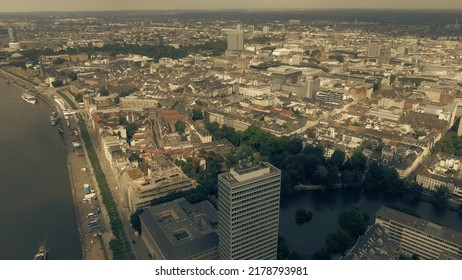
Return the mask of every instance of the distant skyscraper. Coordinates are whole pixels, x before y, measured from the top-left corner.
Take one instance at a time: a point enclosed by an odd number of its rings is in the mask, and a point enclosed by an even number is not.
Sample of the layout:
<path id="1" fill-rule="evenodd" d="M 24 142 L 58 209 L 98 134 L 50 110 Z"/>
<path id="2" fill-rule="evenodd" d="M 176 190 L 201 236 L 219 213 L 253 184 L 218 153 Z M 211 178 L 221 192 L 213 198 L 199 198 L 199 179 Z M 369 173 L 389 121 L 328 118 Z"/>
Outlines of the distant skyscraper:
<path id="1" fill-rule="evenodd" d="M 320 88 L 320 78 L 316 76 L 310 76 L 306 77 L 306 86 L 307 84 L 306 98 L 315 99 L 316 95 Z"/>
<path id="2" fill-rule="evenodd" d="M 233 260 L 248 259 L 252 260 L 269 259 L 276 259 L 277 253 L 279 212 L 281 177 L 281 171 L 268 163 L 244 161 L 228 172 L 218 176 L 219 222 L 219 251 L 220 259 Z"/>
<path id="3" fill-rule="evenodd" d="M 270 26 L 263 26 L 263 33 L 269 33 L 270 28 L 268 27 Z"/>
<path id="4" fill-rule="evenodd" d="M 378 60 L 379 65 L 380 64 L 389 64 L 391 55 L 391 47 L 388 45 L 382 45 L 380 48 Z"/>
<path id="5" fill-rule="evenodd" d="M 17 36 L 16 31 L 14 27 L 8 27 L 8 35 L 10 44 L 12 42 L 17 42 Z"/>
<path id="6" fill-rule="evenodd" d="M 254 33 L 255 29 L 253 25 L 249 25 L 248 27 L 247 25 L 247 31 L 250 33 Z"/>
<path id="7" fill-rule="evenodd" d="M 367 51 L 367 56 L 370 57 L 377 57 L 379 56 L 380 46 L 376 43 L 369 43 Z"/>
<path id="8" fill-rule="evenodd" d="M 244 38 L 243 31 L 241 30 L 231 30 L 227 32 L 227 50 L 232 51 L 242 51 L 244 48 Z"/>

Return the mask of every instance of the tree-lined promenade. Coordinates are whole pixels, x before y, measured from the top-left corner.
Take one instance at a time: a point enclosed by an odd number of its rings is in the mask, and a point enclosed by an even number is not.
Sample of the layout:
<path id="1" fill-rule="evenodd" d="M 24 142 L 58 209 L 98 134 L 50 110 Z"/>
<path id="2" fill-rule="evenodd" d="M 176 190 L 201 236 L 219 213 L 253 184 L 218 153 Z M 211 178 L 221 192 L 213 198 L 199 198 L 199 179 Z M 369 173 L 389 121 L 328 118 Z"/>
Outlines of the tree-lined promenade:
<path id="1" fill-rule="evenodd" d="M 98 184 L 99 189 L 110 220 L 111 228 L 114 238 L 110 242 L 110 248 L 113 254 L 113 259 L 135 259 L 132 249 L 124 229 L 118 208 L 110 190 L 106 177 L 101 167 L 98 157 L 94 148 L 89 134 L 84 122 L 80 120 L 79 125 L 82 138 L 85 144 L 89 159 L 93 169 L 94 175 Z"/>

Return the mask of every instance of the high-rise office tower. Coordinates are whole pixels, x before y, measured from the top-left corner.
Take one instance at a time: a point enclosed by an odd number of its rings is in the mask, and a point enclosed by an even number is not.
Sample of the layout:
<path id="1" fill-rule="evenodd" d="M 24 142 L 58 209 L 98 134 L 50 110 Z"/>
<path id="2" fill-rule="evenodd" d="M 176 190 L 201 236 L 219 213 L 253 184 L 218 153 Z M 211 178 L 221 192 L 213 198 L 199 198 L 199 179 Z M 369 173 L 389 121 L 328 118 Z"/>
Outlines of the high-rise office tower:
<path id="1" fill-rule="evenodd" d="M 7 30 L 8 30 L 8 35 L 10 44 L 12 42 L 17 42 L 18 38 L 17 40 L 17 34 L 15 28 L 10 26 Z"/>
<path id="2" fill-rule="evenodd" d="M 317 76 L 307 76 L 306 79 L 306 85 L 307 87 L 306 96 L 304 96 L 304 97 L 312 99 L 315 99 L 316 95 L 320 88 L 320 78 Z"/>
<path id="3" fill-rule="evenodd" d="M 268 27 L 270 26 L 263 26 L 263 30 L 262 28 L 263 33 L 266 33 L 264 34 L 269 33 L 270 28 Z"/>
<path id="4" fill-rule="evenodd" d="M 277 253 L 279 212 L 281 177 L 281 171 L 270 164 L 265 162 L 253 162 L 245 160 L 239 163 L 237 167 L 231 168 L 230 172 L 219 174 L 218 179 L 219 219 L 219 251 L 220 259 L 230 260 L 249 259 L 253 260 L 268 259 L 277 259 Z"/>
<path id="5" fill-rule="evenodd" d="M 232 51 L 242 51 L 244 48 L 244 38 L 243 31 L 241 30 L 231 30 L 227 32 L 227 50 Z"/>
<path id="6" fill-rule="evenodd" d="M 391 51 L 391 47 L 388 45 L 382 45 L 380 48 L 378 59 L 378 63 L 381 64 L 388 64 L 390 63 Z"/>

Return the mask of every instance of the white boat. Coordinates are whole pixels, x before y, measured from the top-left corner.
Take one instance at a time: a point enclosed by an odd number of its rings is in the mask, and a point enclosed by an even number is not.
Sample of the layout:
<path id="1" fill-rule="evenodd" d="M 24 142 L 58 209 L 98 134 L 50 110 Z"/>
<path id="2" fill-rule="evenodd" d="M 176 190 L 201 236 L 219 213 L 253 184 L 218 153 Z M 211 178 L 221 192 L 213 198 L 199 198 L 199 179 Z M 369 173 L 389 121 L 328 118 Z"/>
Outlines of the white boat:
<path id="1" fill-rule="evenodd" d="M 34 96 L 28 93 L 23 93 L 22 95 L 22 99 L 31 104 L 36 104 L 37 100 Z"/>
<path id="2" fill-rule="evenodd" d="M 41 246 L 36 254 L 33 259 L 34 260 L 45 260 L 47 259 L 47 255 L 48 251 L 44 246 Z"/>

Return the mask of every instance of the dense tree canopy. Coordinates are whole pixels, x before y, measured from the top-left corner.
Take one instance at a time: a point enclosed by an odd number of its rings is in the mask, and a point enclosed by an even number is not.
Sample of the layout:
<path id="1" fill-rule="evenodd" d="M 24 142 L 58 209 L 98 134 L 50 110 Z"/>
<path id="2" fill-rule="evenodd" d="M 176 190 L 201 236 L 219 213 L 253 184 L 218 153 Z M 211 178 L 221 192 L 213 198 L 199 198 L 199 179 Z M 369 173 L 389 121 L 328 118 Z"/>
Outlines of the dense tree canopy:
<path id="1" fill-rule="evenodd" d="M 179 120 L 177 122 L 176 120 L 174 127 L 175 125 L 175 129 L 179 134 L 183 134 L 185 133 L 186 125 L 183 121 Z"/>
<path id="2" fill-rule="evenodd" d="M 448 131 L 444 137 L 436 144 L 434 150 L 437 152 L 442 152 L 458 156 L 462 156 L 462 137 L 457 136 L 457 133 L 453 131 Z"/>
<path id="3" fill-rule="evenodd" d="M 326 237 L 326 240 L 327 250 L 334 253 L 344 253 L 350 246 L 351 238 L 346 231 L 342 230 L 341 228 L 337 228 L 336 230 L 330 231 Z"/>
<path id="4" fill-rule="evenodd" d="M 368 227 L 369 217 L 366 212 L 357 207 L 344 211 L 339 217 L 338 220 L 338 225 L 354 239 L 363 234 L 364 234 Z"/>
<path id="5" fill-rule="evenodd" d="M 192 112 L 192 120 L 194 121 L 196 120 L 200 120 L 204 118 L 203 115 L 202 111 L 198 109 L 193 109 Z"/>
<path id="6" fill-rule="evenodd" d="M 376 163 L 372 163 L 365 175 L 364 182 L 364 189 L 379 189 L 389 193 L 398 193 L 401 191 L 402 183 L 395 169 L 393 168 L 381 166 Z"/>
<path id="7" fill-rule="evenodd" d="M 235 146 L 239 146 L 241 142 L 241 134 L 234 129 L 234 128 L 224 125 L 221 128 L 220 125 L 216 122 L 205 122 L 205 128 L 211 133 L 214 140 L 219 140 L 225 138 L 229 141 Z"/>
<path id="8" fill-rule="evenodd" d="M 441 186 L 433 193 L 432 202 L 434 206 L 440 209 L 444 209 L 448 208 L 449 204 L 450 191 L 449 191 L 447 187 L 443 186 Z"/>

